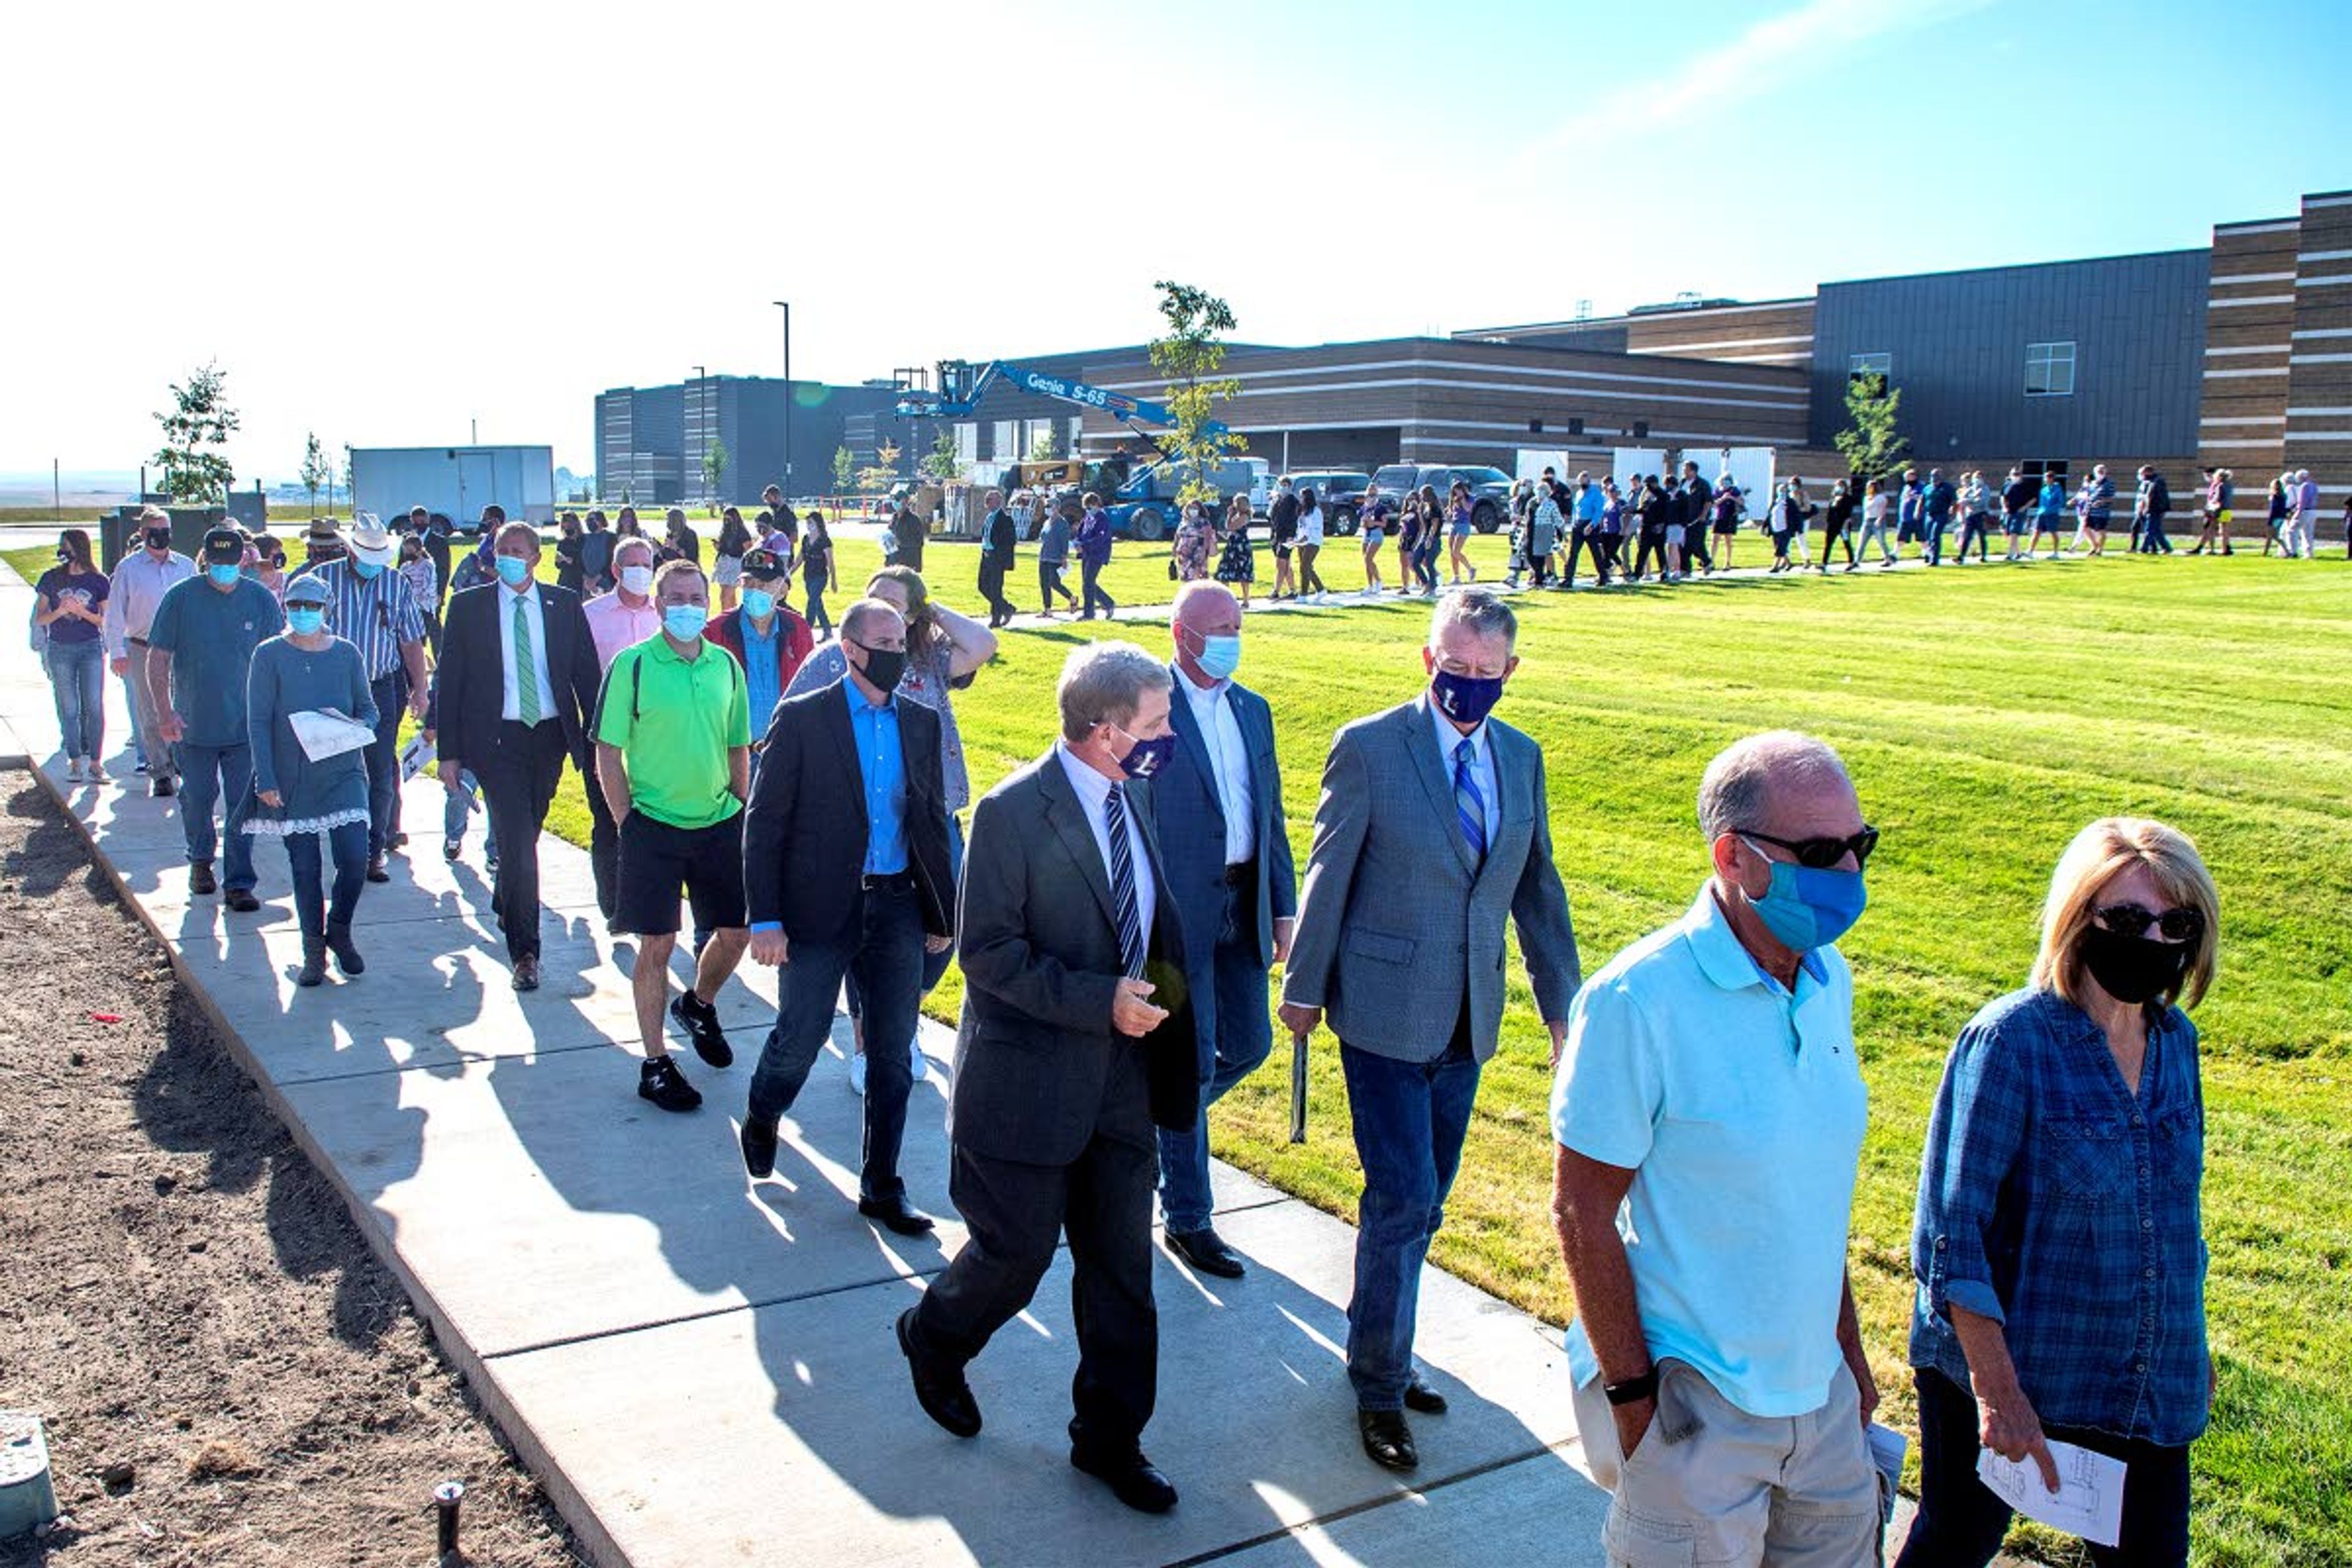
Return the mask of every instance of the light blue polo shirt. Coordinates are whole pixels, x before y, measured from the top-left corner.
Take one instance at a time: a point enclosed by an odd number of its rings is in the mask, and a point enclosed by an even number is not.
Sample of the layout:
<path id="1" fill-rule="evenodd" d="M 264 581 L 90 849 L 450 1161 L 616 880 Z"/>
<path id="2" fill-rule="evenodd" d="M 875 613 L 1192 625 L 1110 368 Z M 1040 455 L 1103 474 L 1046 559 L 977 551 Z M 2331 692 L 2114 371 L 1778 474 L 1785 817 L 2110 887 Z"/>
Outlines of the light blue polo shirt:
<path id="1" fill-rule="evenodd" d="M 1557 1142 L 1576 1152 L 1635 1173 L 1619 1215 L 1646 1342 L 1654 1359 L 1678 1358 L 1700 1373 L 1736 1407 L 1762 1417 L 1791 1416 L 1822 1408 L 1843 1357 L 1836 1339 L 1857 1163 L 1866 1124 L 1866 1092 L 1854 1055 L 1850 969 L 1833 946 L 1807 955 L 1793 994 L 1759 967 L 1737 938 L 1708 886 L 1683 921 L 1627 947 L 1579 991 L 1553 1087 L 1552 1122 Z M 1580 1321 L 1565 1336 L 1572 1375 L 1580 1386 L 1599 1370 Z"/>

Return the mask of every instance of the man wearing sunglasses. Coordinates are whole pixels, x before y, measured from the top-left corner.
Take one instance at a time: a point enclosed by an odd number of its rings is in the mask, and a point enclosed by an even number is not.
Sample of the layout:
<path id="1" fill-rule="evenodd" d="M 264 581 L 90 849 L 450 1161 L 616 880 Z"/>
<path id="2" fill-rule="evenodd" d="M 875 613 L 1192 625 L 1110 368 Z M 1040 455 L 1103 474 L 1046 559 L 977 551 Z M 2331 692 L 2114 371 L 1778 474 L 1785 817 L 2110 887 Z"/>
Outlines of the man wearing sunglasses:
<path id="1" fill-rule="evenodd" d="M 1781 731 L 1740 740 L 1710 763 L 1697 795 L 1713 874 L 1684 919 L 1622 952 L 1579 993 L 1554 1082 L 1555 1216 L 1579 1310 L 1567 1340 L 1579 1426 L 1594 1478 L 1615 1494 L 1603 1535 L 1614 1562 L 1662 1530 L 1710 1563 L 1859 1564 L 1877 1562 L 1881 1511 L 1865 1433 L 1876 1399 L 1844 1271 L 1849 1216 L 1865 1120 L 1865 1089 L 1854 1058 L 1850 970 L 1833 944 L 1864 909 L 1864 866 L 1876 843 L 1837 753 L 1817 739 Z"/>

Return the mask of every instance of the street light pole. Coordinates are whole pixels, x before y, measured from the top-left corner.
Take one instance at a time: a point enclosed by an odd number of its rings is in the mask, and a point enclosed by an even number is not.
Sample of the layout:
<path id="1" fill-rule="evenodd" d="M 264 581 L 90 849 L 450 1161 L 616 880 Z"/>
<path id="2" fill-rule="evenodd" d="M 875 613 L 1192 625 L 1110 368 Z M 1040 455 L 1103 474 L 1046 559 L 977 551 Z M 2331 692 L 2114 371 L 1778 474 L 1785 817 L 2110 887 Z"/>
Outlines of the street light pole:
<path id="1" fill-rule="evenodd" d="M 788 501 L 792 491 L 793 394 L 791 360 L 790 303 L 782 300 L 772 301 L 782 311 L 782 328 L 783 376 L 786 385 L 786 401 L 784 412 L 783 441 L 784 490 Z"/>

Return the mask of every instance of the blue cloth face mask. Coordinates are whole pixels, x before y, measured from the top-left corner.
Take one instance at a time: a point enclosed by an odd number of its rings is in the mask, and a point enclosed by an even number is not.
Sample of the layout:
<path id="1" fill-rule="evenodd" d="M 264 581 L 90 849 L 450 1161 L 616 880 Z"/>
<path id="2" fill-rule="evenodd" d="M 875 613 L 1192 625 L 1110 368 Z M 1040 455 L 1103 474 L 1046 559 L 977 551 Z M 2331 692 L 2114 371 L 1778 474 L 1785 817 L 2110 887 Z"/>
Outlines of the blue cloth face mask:
<path id="1" fill-rule="evenodd" d="M 288 627 L 293 633 L 306 636 L 315 634 L 323 627 L 324 611 L 314 607 L 289 606 L 285 612 Z"/>
<path id="2" fill-rule="evenodd" d="M 226 587 L 234 584 L 241 574 L 241 569 L 237 564 L 215 563 L 206 564 L 206 575 L 214 584 Z"/>
<path id="3" fill-rule="evenodd" d="M 1238 635 L 1203 636 L 1202 647 L 1196 659 L 1201 669 L 1213 680 L 1230 679 L 1237 670 L 1241 658 L 1241 639 Z"/>
<path id="4" fill-rule="evenodd" d="M 1770 884 L 1761 900 L 1743 894 L 1774 937 L 1791 951 L 1802 953 L 1834 943 L 1856 923 L 1867 903 L 1866 885 L 1862 872 L 1810 868 L 1788 862 L 1770 861 Z M 1743 836 L 1741 841 L 1760 856 L 1764 853 Z"/>
<path id="5" fill-rule="evenodd" d="M 666 607 L 662 613 L 664 630 L 674 639 L 680 642 L 690 642 L 702 635 L 707 620 L 707 613 L 703 605 L 677 605 Z"/>
<path id="6" fill-rule="evenodd" d="M 1118 731 L 1134 742 L 1133 747 L 1120 761 L 1121 771 L 1129 778 L 1150 779 L 1173 757 L 1178 742 L 1174 732 L 1151 740 L 1137 739 L 1120 728 Z"/>
<path id="7" fill-rule="evenodd" d="M 1497 703 L 1505 687 L 1505 678 L 1484 679 L 1456 674 L 1441 668 L 1434 672 L 1431 688 L 1432 698 L 1443 714 L 1457 723 L 1475 724 L 1482 721 Z"/>
<path id="8" fill-rule="evenodd" d="M 362 580 L 372 580 L 380 574 L 385 568 L 381 564 L 368 562 L 353 556 L 352 560 L 352 564 L 358 576 Z"/>
<path id="9" fill-rule="evenodd" d="M 744 612 L 754 620 L 764 620 L 773 612 L 776 601 L 772 593 L 747 587 L 743 592 L 742 598 Z"/>
<path id="10" fill-rule="evenodd" d="M 530 577 L 530 564 L 528 561 L 515 557 L 500 555 L 495 558 L 496 570 L 502 582 L 509 587 L 521 587 Z"/>

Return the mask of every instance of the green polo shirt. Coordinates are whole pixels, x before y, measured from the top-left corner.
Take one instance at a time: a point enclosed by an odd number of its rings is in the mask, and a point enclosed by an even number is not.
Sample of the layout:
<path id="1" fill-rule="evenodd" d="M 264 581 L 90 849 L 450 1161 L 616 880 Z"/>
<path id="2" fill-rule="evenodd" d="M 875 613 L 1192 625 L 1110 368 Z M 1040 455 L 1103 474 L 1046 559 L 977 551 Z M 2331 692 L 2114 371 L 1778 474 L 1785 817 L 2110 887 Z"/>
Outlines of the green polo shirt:
<path id="1" fill-rule="evenodd" d="M 751 744 L 747 681 L 730 653 L 705 638 L 693 658 L 681 658 L 665 635 L 657 634 L 620 651 L 607 672 L 595 739 L 618 748 L 624 754 L 635 807 L 672 826 L 696 830 L 725 822 L 739 814 L 742 804 L 730 790 L 730 750 Z"/>

